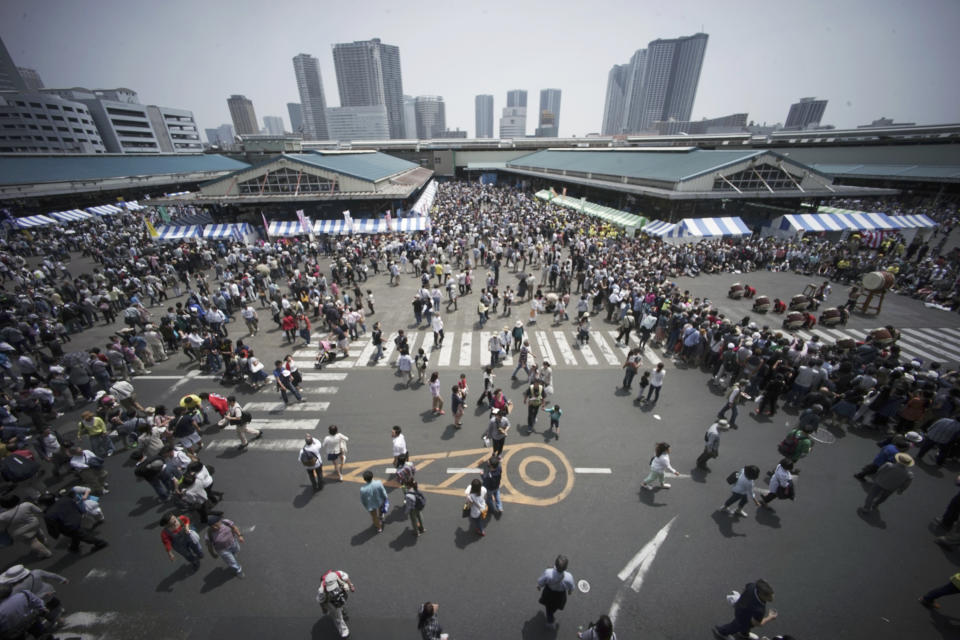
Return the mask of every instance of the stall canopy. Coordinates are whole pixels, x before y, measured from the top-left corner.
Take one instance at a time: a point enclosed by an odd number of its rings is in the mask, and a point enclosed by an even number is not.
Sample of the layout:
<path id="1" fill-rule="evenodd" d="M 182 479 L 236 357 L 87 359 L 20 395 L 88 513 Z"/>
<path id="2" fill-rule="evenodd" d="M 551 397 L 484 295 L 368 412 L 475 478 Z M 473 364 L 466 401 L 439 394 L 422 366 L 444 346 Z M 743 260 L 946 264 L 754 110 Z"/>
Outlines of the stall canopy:
<path id="1" fill-rule="evenodd" d="M 271 221 L 268 226 L 268 235 L 274 237 L 287 237 L 307 234 L 305 233 L 298 219 L 293 221 Z"/>
<path id="2" fill-rule="evenodd" d="M 32 216 L 29 216 L 16 219 L 16 226 L 22 229 L 44 226 L 58 223 L 55 219 L 49 217 L 44 215 L 36 215 Z"/>
<path id="3" fill-rule="evenodd" d="M 241 239 L 254 233 L 250 224 L 244 223 L 238 223 L 236 224 L 218 224 L 208 225 L 203 228 L 201 235 L 204 238 L 216 239 L 221 238 L 226 238 Z"/>
<path id="4" fill-rule="evenodd" d="M 861 230 L 863 228 L 858 225 L 856 220 L 846 215 L 829 213 L 819 213 L 815 214 L 791 214 L 785 215 L 773 221 L 772 228 L 783 231 L 812 232 L 836 232 Z"/>
<path id="5" fill-rule="evenodd" d="M 751 235 L 751 231 L 739 217 L 718 217 L 716 218 L 691 218 L 680 221 L 674 230 L 665 234 L 669 237 L 694 241 L 705 238 L 734 237 L 746 235 Z"/>
<path id="6" fill-rule="evenodd" d="M 137 211 L 145 209 L 145 207 L 140 205 L 137 201 L 126 201 L 125 204 L 128 210 Z"/>
<path id="7" fill-rule="evenodd" d="M 192 238 L 200 237 L 201 233 L 200 227 L 196 225 L 167 225 L 158 227 L 158 235 L 153 239 L 158 240 L 170 240 Z"/>
<path id="8" fill-rule="evenodd" d="M 420 197 L 411 209 L 420 217 L 428 216 L 431 208 L 435 200 L 437 192 L 437 184 L 435 180 L 431 180 L 424 190 Z"/>
<path id="9" fill-rule="evenodd" d="M 892 215 L 887 217 L 900 229 L 925 229 L 937 227 L 937 223 L 925 215 L 919 214 L 915 215 Z"/>
<path id="10" fill-rule="evenodd" d="M 844 217 L 855 225 L 855 230 L 893 229 L 897 228 L 887 215 L 879 212 L 867 212 L 824 206 L 820 206 L 817 210 L 819 214 L 830 214 L 839 215 Z"/>
<path id="11" fill-rule="evenodd" d="M 590 202 L 585 200 L 557 194 L 550 190 L 542 190 L 535 194 L 536 198 L 567 208 L 572 209 L 597 218 L 618 226 L 636 229 L 642 227 L 650 221 L 645 217 Z"/>
<path id="12" fill-rule="evenodd" d="M 315 234 L 343 235 L 353 233 L 378 233 L 423 231 L 429 228 L 429 218 L 424 216 L 393 219 L 389 223 L 384 219 L 354 219 L 352 232 L 344 219 L 315 221 L 313 228 Z"/>
<path id="13" fill-rule="evenodd" d="M 77 209 L 72 210 L 57 212 L 51 212 L 49 216 L 61 222 L 71 222 L 85 220 L 94 217 L 92 213 Z"/>
<path id="14" fill-rule="evenodd" d="M 93 207 L 88 207 L 87 210 L 101 216 L 105 216 L 114 215 L 123 211 L 124 210 L 114 205 L 109 204 Z"/>
<path id="15" fill-rule="evenodd" d="M 658 237 L 662 237 L 666 235 L 677 227 L 676 223 L 672 223 L 663 221 L 651 221 L 641 229 L 642 231 L 648 235 Z"/>

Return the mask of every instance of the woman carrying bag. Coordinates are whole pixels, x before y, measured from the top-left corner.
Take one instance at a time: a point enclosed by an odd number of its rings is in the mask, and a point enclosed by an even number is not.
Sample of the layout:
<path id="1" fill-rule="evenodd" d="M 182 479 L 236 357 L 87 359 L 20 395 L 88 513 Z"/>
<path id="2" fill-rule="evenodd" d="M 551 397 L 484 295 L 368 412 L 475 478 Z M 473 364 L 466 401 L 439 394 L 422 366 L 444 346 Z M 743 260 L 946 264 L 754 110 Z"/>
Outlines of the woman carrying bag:
<path id="1" fill-rule="evenodd" d="M 487 492 L 479 478 L 474 478 L 465 493 L 466 499 L 463 509 L 464 517 L 469 517 L 471 523 L 474 527 L 477 534 L 481 536 L 485 536 L 484 523 L 487 513 L 486 494 Z"/>

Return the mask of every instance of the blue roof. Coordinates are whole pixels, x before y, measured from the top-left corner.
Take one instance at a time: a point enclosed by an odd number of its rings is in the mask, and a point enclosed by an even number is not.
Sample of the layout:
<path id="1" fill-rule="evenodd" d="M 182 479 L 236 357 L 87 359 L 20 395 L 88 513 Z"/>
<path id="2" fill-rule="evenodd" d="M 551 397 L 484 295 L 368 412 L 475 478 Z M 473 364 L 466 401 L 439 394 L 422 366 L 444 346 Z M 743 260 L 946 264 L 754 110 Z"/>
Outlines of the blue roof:
<path id="1" fill-rule="evenodd" d="M 706 150 L 694 148 L 664 148 L 663 150 L 635 149 L 595 150 L 568 150 L 552 149 L 536 152 L 507 162 L 507 167 L 579 172 L 674 183 L 716 170 L 769 152 L 765 150 Z"/>
<path id="2" fill-rule="evenodd" d="M 421 167 L 420 165 L 381 152 L 333 153 L 310 152 L 297 154 L 283 154 L 287 158 L 313 166 L 364 180 L 375 181 L 413 169 Z"/>
<path id="3" fill-rule="evenodd" d="M 197 154 L 179 155 L 78 155 L 48 156 L 0 156 L 0 185 L 32 184 L 84 180 L 91 180 L 126 177 L 205 172 L 223 172 L 239 170 L 250 166 L 245 163 L 219 155 Z"/>

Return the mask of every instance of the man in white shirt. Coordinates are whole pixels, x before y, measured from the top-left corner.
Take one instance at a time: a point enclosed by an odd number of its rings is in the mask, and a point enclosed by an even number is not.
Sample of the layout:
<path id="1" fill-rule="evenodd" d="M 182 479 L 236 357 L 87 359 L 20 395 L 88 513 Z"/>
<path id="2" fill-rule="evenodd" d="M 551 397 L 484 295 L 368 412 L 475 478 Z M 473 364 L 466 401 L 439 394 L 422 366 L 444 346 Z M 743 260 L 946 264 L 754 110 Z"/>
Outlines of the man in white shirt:
<path id="1" fill-rule="evenodd" d="M 314 491 L 322 490 L 324 485 L 322 468 L 323 456 L 323 445 L 321 441 L 314 439 L 309 433 L 305 437 L 305 444 L 298 454 L 298 460 L 305 469 Z"/>
<path id="2" fill-rule="evenodd" d="M 258 331 L 258 314 L 252 305 L 249 304 L 240 312 L 245 322 L 249 332 L 249 336 L 255 336 Z"/>
<path id="3" fill-rule="evenodd" d="M 400 426 L 392 426 L 392 448 L 394 459 L 394 468 L 400 466 L 400 456 L 407 456 L 407 446 Z"/>

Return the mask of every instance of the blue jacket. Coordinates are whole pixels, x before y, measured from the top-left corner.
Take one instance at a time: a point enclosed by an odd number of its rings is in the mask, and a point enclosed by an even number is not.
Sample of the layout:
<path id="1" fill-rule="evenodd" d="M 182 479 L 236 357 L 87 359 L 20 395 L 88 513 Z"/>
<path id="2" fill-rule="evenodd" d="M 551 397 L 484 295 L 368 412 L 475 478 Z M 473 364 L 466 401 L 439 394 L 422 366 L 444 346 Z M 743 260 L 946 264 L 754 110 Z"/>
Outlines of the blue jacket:
<path id="1" fill-rule="evenodd" d="M 893 444 L 888 444 L 881 449 L 874 459 L 873 464 L 878 467 L 879 467 L 886 463 L 894 460 L 896 454 L 901 451 Z"/>

